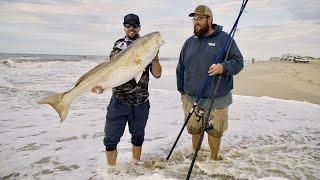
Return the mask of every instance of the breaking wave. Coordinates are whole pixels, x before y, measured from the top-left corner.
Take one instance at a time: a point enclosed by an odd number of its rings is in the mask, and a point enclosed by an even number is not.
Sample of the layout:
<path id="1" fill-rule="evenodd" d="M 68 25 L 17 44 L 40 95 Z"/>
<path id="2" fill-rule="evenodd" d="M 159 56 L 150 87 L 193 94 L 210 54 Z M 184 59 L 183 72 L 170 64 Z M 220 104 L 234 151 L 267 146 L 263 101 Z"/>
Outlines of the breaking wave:
<path id="1" fill-rule="evenodd" d="M 0 87 L 3 87 L 14 88 L 14 87 L 11 83 L 0 77 Z"/>

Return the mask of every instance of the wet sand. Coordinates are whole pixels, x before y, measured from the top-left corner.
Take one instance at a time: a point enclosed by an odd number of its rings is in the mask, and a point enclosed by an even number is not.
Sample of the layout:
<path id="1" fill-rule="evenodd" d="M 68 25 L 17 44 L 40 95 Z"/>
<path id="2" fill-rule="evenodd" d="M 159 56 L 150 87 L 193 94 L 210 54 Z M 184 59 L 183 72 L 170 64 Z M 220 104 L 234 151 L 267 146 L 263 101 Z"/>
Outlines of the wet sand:
<path id="1" fill-rule="evenodd" d="M 235 94 L 253 96 L 267 96 L 281 99 L 294 100 L 305 101 L 313 103 L 320 104 L 320 60 L 313 60 L 308 63 L 298 63 L 278 61 L 269 61 L 259 62 L 251 64 L 246 64 L 243 70 L 239 74 L 234 77 L 234 88 L 233 93 Z"/>

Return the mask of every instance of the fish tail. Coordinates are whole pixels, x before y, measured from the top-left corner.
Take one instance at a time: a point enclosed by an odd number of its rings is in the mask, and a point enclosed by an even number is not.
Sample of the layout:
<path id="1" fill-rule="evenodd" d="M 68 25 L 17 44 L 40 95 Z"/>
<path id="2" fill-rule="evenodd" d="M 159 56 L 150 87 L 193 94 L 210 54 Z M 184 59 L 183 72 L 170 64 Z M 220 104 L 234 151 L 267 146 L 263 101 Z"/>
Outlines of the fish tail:
<path id="1" fill-rule="evenodd" d="M 58 113 L 60 117 L 61 123 L 64 121 L 68 113 L 70 105 L 72 101 L 72 98 L 67 98 L 69 97 L 65 96 L 68 92 L 63 92 L 65 93 L 55 94 L 50 96 L 42 99 L 37 102 L 39 104 L 48 104 L 52 106 Z"/>

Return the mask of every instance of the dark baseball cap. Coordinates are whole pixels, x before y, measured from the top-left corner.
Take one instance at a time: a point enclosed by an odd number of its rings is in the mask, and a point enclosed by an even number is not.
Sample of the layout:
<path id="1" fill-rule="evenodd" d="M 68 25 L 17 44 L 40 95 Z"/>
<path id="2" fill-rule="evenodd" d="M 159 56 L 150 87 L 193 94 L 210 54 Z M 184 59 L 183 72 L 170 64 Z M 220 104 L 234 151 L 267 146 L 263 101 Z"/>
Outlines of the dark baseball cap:
<path id="1" fill-rule="evenodd" d="M 138 16 L 134 14 L 130 13 L 131 14 L 127 14 L 124 18 L 124 20 L 123 24 L 140 24 L 140 21 Z"/>

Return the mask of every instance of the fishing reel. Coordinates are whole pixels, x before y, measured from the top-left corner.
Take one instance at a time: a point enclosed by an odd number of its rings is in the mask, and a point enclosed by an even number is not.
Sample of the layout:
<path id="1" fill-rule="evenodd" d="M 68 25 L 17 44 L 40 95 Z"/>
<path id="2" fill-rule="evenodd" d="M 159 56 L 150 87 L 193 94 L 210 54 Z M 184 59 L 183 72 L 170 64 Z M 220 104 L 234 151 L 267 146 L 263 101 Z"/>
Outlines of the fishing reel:
<path id="1" fill-rule="evenodd" d="M 197 122 L 198 122 L 202 119 L 203 119 L 204 114 L 205 116 L 205 111 L 202 109 L 198 107 L 197 108 L 196 106 L 194 111 L 197 118 Z"/>
<path id="2" fill-rule="evenodd" d="M 203 121 L 204 119 L 205 111 L 202 109 L 198 107 L 196 107 L 194 112 L 195 112 L 197 118 L 197 122 L 200 122 L 201 119 L 202 123 L 203 126 L 204 121 Z M 205 129 L 207 131 L 213 130 L 214 128 L 213 122 L 210 120 L 208 120 L 208 124 L 207 122 Z"/>
<path id="3" fill-rule="evenodd" d="M 214 129 L 214 126 L 213 121 L 209 120 L 205 128 L 206 131 L 209 131 Z"/>

